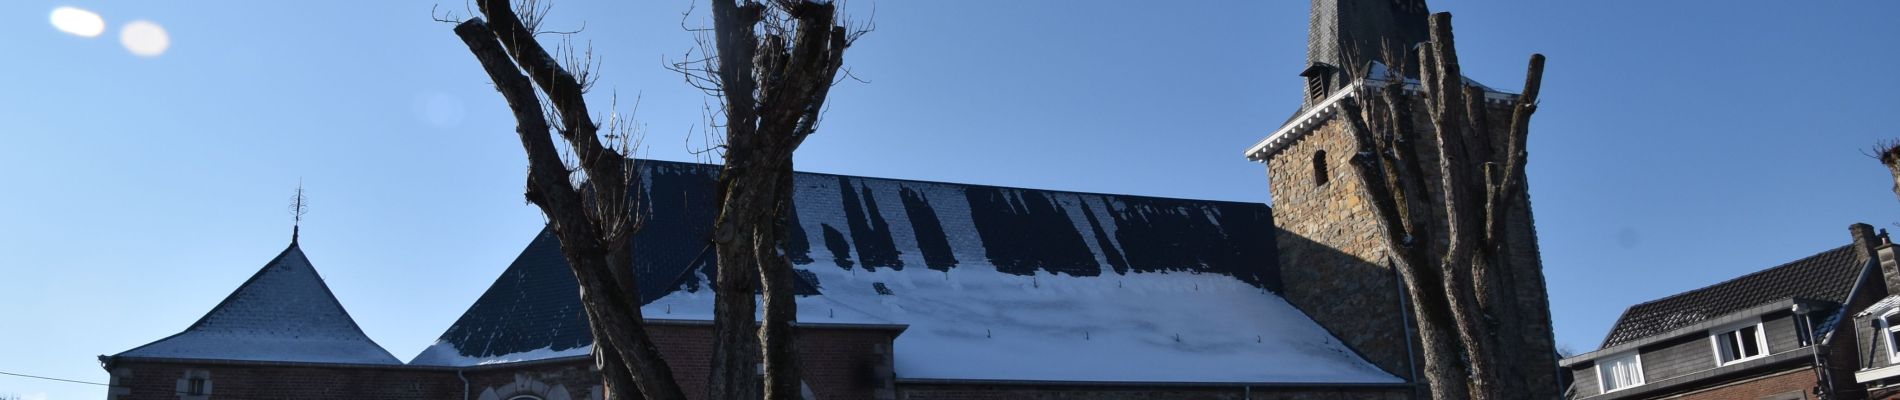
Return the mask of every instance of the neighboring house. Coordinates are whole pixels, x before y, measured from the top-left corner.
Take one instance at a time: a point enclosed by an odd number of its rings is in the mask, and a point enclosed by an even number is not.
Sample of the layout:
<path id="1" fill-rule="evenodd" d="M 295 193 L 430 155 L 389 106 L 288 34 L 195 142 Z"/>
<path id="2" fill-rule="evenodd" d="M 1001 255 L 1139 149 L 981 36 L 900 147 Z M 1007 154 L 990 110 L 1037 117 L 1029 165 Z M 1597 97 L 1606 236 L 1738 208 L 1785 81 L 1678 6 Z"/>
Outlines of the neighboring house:
<path id="1" fill-rule="evenodd" d="M 1162 399 L 1408 399 L 1427 392 L 1419 380 L 1414 325 L 1398 278 L 1374 240 L 1367 207 L 1346 164 L 1353 150 L 1343 120 L 1331 118 L 1355 86 L 1377 83 L 1347 78 L 1344 67 L 1385 43 L 1404 48 L 1424 40 L 1427 10 L 1421 0 L 1313 0 L 1303 102 L 1293 116 L 1245 154 L 1266 164 L 1275 209 L 1263 204 L 1067 192 L 805 173 L 797 173 L 785 253 L 798 271 L 798 347 L 809 397 L 847 399 L 1133 398 Z M 554 238 L 545 232 L 534 239 L 485 293 L 430 347 L 403 364 L 364 337 L 324 286 L 296 243 L 198 323 L 172 338 L 100 359 L 112 377 L 111 399 L 306 398 L 535 400 L 600 398 L 599 376 L 589 356 L 592 341 L 575 282 Z M 631 241 L 649 332 L 689 396 L 704 395 L 711 347 L 711 283 L 718 278 L 708 243 L 716 165 L 637 161 L 640 197 L 652 203 L 643 232 Z M 1510 263 L 1519 285 L 1506 292 L 1522 304 L 1547 305 L 1529 201 L 1525 199 L 1507 217 L 1507 234 L 1517 236 Z M 1529 317 L 1526 341 L 1535 354 L 1552 354 L 1548 314 Z M 1501 121 L 1515 95 L 1487 89 L 1488 111 Z M 1545 374 L 1528 374 L 1532 384 L 1559 385 L 1554 355 Z"/>
<path id="2" fill-rule="evenodd" d="M 1870 399 L 1900 399 L 1900 343 L 1896 343 L 1896 339 L 1900 339 L 1900 262 L 1896 262 L 1895 246 L 1890 243 L 1885 243 L 1877 249 L 1881 280 L 1891 295 L 1853 315 L 1854 331 L 1859 347 L 1855 350 L 1859 361 L 1855 368 L 1854 381 L 1864 386 Z"/>
<path id="3" fill-rule="evenodd" d="M 1599 350 L 1567 358 L 1559 362 L 1574 379 L 1570 399 L 1646 399 L 1653 398 L 1794 400 L 1823 398 L 1856 399 L 1864 394 L 1853 378 L 1857 338 L 1842 326 L 1851 314 L 1888 294 L 1875 261 L 1875 247 L 1887 242 L 1885 232 L 1876 234 L 1870 225 L 1851 225 L 1852 243 L 1717 284 L 1628 307 L 1608 334 Z"/>

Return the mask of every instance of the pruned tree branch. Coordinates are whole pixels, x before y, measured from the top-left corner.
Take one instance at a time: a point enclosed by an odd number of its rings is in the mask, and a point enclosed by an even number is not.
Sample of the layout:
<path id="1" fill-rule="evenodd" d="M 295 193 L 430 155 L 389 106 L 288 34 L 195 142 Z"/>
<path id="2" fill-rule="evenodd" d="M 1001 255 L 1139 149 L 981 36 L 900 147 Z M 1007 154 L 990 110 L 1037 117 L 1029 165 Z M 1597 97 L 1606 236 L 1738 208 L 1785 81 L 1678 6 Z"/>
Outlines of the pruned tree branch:
<path id="1" fill-rule="evenodd" d="M 1347 130 L 1358 147 L 1352 161 L 1361 197 L 1368 199 L 1378 239 L 1407 289 L 1423 345 L 1424 371 L 1434 398 L 1459 399 L 1554 398 L 1554 389 L 1532 383 L 1523 360 L 1541 359 L 1523 327 L 1534 319 L 1517 300 L 1524 284 L 1542 285 L 1541 279 L 1521 280 L 1517 275 L 1522 267 L 1509 249 L 1518 237 L 1510 232 L 1512 211 L 1523 201 L 1524 146 L 1530 114 L 1535 110 L 1543 63 L 1542 55 L 1533 55 L 1525 90 L 1512 105 L 1507 130 L 1497 132 L 1491 122 L 1493 107 L 1484 88 L 1466 82 L 1460 70 L 1448 13 L 1430 17 L 1430 40 L 1411 53 L 1385 49 L 1385 81 L 1370 80 L 1370 66 L 1349 59 L 1354 95 L 1339 102 Z M 1426 132 L 1413 129 L 1413 109 L 1425 111 L 1421 120 L 1431 128 Z M 1406 54 L 1416 55 L 1416 81 L 1408 76 Z M 1407 93 L 1413 81 L 1417 92 Z"/>
<path id="2" fill-rule="evenodd" d="M 489 76 L 517 119 L 517 132 L 529 159 L 528 200 L 542 209 L 581 288 L 581 295 L 595 340 L 595 362 L 602 370 L 606 391 L 612 398 L 684 399 L 670 369 L 646 333 L 640 310 L 637 277 L 631 273 L 632 255 L 625 241 L 640 227 L 638 210 L 626 187 L 631 174 L 622 154 L 601 144 L 597 126 L 588 118 L 579 81 L 553 61 L 533 38 L 531 32 L 506 5 L 484 0 L 480 5 L 485 14 L 503 28 L 497 31 L 480 18 L 471 18 L 454 28 Z M 556 130 L 578 156 L 587 178 L 579 188 L 570 179 L 573 175 L 549 133 Z M 547 98 L 560 124 L 551 124 L 541 100 Z M 632 143 L 628 137 L 620 136 L 620 143 Z M 545 77 L 538 85 L 532 77 Z"/>

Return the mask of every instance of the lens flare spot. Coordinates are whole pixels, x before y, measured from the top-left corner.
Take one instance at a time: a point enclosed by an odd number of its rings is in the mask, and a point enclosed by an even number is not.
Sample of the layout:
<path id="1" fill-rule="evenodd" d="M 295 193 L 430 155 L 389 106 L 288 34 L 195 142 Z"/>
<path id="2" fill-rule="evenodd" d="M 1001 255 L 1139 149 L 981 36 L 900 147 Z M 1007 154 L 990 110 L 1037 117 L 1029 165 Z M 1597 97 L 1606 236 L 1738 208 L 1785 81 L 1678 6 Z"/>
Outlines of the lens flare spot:
<path id="1" fill-rule="evenodd" d="M 135 55 L 146 57 L 156 57 L 162 54 L 168 49 L 170 42 L 169 36 L 163 27 L 150 21 L 138 20 L 126 24 L 121 30 L 120 41 L 125 48 Z"/>
<path id="2" fill-rule="evenodd" d="M 99 14 L 86 10 L 73 7 L 57 7 L 50 13 L 50 21 L 55 28 L 63 32 L 77 36 L 90 38 L 99 36 L 105 29 L 105 22 Z"/>
<path id="3" fill-rule="evenodd" d="M 460 124 L 465 114 L 465 110 L 460 99 L 448 94 L 435 92 L 418 95 L 414 101 L 416 113 L 425 124 L 437 128 L 452 128 Z"/>

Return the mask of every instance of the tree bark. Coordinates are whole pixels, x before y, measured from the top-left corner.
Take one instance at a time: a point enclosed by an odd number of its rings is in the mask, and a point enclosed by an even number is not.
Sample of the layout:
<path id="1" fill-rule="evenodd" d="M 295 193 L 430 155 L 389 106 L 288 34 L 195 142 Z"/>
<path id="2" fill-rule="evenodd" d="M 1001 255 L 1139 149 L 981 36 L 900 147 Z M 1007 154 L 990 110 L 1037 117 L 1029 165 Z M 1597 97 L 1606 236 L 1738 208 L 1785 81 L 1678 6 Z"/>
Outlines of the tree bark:
<path id="1" fill-rule="evenodd" d="M 720 214 L 715 221 L 713 241 L 720 261 L 715 310 L 716 350 L 709 386 L 712 399 L 754 398 L 753 365 L 757 362 L 764 371 L 762 395 L 772 400 L 801 398 L 802 381 L 795 350 L 797 304 L 794 295 L 794 273 L 782 250 L 785 232 L 783 213 L 791 207 L 793 153 L 816 128 L 820 113 L 849 41 L 843 27 L 836 25 L 836 7 L 828 2 L 801 0 L 773 2 L 768 5 L 749 1 L 715 0 L 712 5 L 717 55 L 712 80 L 718 83 L 726 120 L 725 165 L 720 174 L 717 197 Z M 754 291 L 764 295 L 763 323 L 754 326 Z M 754 337 L 759 348 L 747 353 L 737 344 Z M 762 36 L 757 30 L 762 24 L 768 28 Z"/>
<path id="2" fill-rule="evenodd" d="M 1494 139 L 1484 90 L 1466 83 L 1460 70 L 1448 13 L 1438 13 L 1430 19 L 1430 41 L 1417 49 L 1417 95 L 1406 94 L 1402 61 L 1387 60 L 1389 80 L 1377 87 L 1370 81 L 1359 82 L 1357 96 L 1341 102 L 1343 116 L 1359 147 L 1353 161 L 1362 196 L 1369 199 L 1379 238 L 1407 290 L 1419 329 L 1425 378 L 1435 399 L 1492 399 L 1555 398 L 1556 388 L 1531 377 L 1556 368 L 1548 355 L 1538 354 L 1551 346 L 1534 343 L 1532 337 L 1549 338 L 1526 329 L 1549 326 L 1529 311 L 1547 309 L 1547 304 L 1520 304 L 1526 293 L 1542 293 L 1540 273 L 1532 269 L 1530 279 L 1520 279 L 1522 266 L 1514 264 L 1513 240 L 1535 240 L 1511 234 L 1509 220 L 1521 200 L 1528 119 L 1535 108 L 1544 64 L 1542 55 L 1533 55 L 1524 91 L 1512 106 L 1513 113 L 1503 137 Z M 1412 129 L 1411 97 L 1420 99 L 1430 136 Z M 1352 74 L 1369 76 L 1363 69 Z"/>
<path id="3" fill-rule="evenodd" d="M 1898 199 L 1900 196 L 1900 142 L 1895 143 L 1887 146 L 1879 153 L 1879 160 L 1889 169 L 1894 181 L 1893 191 Z"/>
<path id="4" fill-rule="evenodd" d="M 632 257 L 625 241 L 637 228 L 624 185 L 626 173 L 618 163 L 625 159 L 617 153 L 600 145 L 592 130 L 563 130 L 563 137 L 583 155 L 582 165 L 590 165 L 591 200 L 569 183 L 568 171 L 548 134 L 550 129 L 532 84 L 520 71 L 559 65 L 517 66 L 520 55 L 511 58 L 504 42 L 515 41 L 515 53 L 523 52 L 522 42 L 532 42 L 531 35 L 523 35 L 520 24 L 505 6 L 493 7 L 485 0 L 482 7 L 516 34 L 503 36 L 477 17 L 457 25 L 455 32 L 466 43 L 507 103 L 517 122 L 517 132 L 529 159 L 527 199 L 538 206 L 549 219 L 549 228 L 560 240 L 563 254 L 580 285 L 580 294 L 595 341 L 596 364 L 603 366 L 603 387 L 615 390 L 611 398 L 668 400 L 684 398 L 667 366 L 645 331 L 635 276 L 615 269 L 630 269 Z M 579 99 L 578 83 L 569 87 L 577 92 L 547 92 L 549 98 Z M 584 120 L 564 120 L 569 127 Z M 571 111 L 562 111 L 562 116 L 573 115 Z M 557 109 L 564 105 L 556 100 Z"/>

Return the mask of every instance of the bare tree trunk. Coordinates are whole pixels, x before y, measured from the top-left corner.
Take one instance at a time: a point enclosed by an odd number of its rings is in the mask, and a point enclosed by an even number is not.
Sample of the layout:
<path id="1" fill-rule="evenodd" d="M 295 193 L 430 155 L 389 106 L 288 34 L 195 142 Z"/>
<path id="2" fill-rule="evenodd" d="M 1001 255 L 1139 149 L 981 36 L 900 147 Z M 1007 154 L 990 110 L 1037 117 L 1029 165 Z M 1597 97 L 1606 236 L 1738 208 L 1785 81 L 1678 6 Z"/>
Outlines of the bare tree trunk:
<path id="1" fill-rule="evenodd" d="M 1364 198 L 1370 199 L 1380 238 L 1412 301 L 1423 346 L 1424 376 L 1435 399 L 1488 399 L 1555 398 L 1556 387 L 1534 384 L 1530 376 L 1555 369 L 1538 360 L 1550 359 L 1530 337 L 1548 338 L 1548 331 L 1534 336 L 1527 326 L 1545 326 L 1528 312 L 1547 308 L 1547 304 L 1520 304 L 1521 285 L 1542 285 L 1541 279 L 1520 280 L 1512 253 L 1513 240 L 1526 239 L 1510 234 L 1508 219 L 1521 200 L 1528 118 L 1534 110 L 1542 74 L 1543 56 L 1533 54 L 1524 92 L 1517 99 L 1501 153 L 1490 129 L 1484 91 L 1465 82 L 1459 67 L 1448 12 L 1431 16 L 1431 39 L 1417 51 L 1418 95 L 1432 130 L 1429 137 L 1414 129 L 1401 55 L 1388 52 L 1388 81 L 1376 88 L 1371 81 L 1361 81 L 1357 97 L 1342 101 L 1343 114 L 1359 146 L 1353 162 Z M 1353 66 L 1353 76 L 1369 76 L 1364 66 Z"/>
<path id="2" fill-rule="evenodd" d="M 712 399 L 742 399 L 755 397 L 753 363 L 758 362 L 764 370 L 762 393 L 765 399 L 799 399 L 802 382 L 794 345 L 797 315 L 792 266 L 781 250 L 785 232 L 783 213 L 790 207 L 792 191 L 792 158 L 796 149 L 815 131 L 828 91 L 842 63 L 843 53 L 854 36 L 837 24 L 834 4 L 809 0 L 776 1 L 763 4 L 751 1 L 713 0 L 714 34 L 712 65 L 697 69 L 681 67 L 691 82 L 707 84 L 702 87 L 722 99 L 726 126 L 725 165 L 720 174 L 718 198 L 720 213 L 715 222 L 713 239 L 720 262 L 715 311 L 715 355 L 709 385 Z M 764 323 L 754 326 L 754 291 L 763 291 Z M 748 353 L 742 342 L 759 344 Z"/>
<path id="3" fill-rule="evenodd" d="M 584 87 L 543 49 L 507 4 L 492 0 L 481 0 L 478 5 L 494 26 L 476 17 L 457 25 L 454 32 L 464 41 L 507 102 L 518 123 L 517 132 L 530 161 L 526 199 L 540 207 L 549 220 L 549 228 L 560 240 L 563 255 L 576 277 L 596 348 L 594 354 L 603 374 L 603 385 L 611 398 L 668 400 L 684 398 L 670 370 L 645 330 L 636 277 L 631 272 L 632 255 L 626 241 L 639 229 L 639 218 L 627 188 L 630 176 L 624 155 L 601 142 L 582 97 Z M 544 116 L 542 104 L 534 89 L 539 86 L 563 124 L 557 132 L 574 152 L 591 188 L 582 191 L 569 182 L 572 171 L 564 164 L 549 134 L 553 129 Z"/>
<path id="4" fill-rule="evenodd" d="M 829 89 L 842 62 L 843 51 L 857 35 L 836 24 L 836 8 L 829 1 L 785 0 L 763 4 L 752 1 L 714 0 L 715 41 L 700 69 L 680 68 L 695 83 L 722 99 L 727 131 L 727 164 L 720 174 L 713 242 L 719 259 L 719 280 L 715 288 L 715 339 L 709 393 L 712 399 L 751 399 L 760 396 L 754 368 L 763 358 L 765 398 L 798 399 L 802 385 L 794 350 L 796 310 L 791 265 L 780 249 L 785 232 L 781 217 L 792 201 L 792 153 L 815 129 Z M 645 329 L 629 240 L 639 229 L 638 198 L 631 197 L 631 164 L 620 150 L 603 143 L 583 97 L 587 82 L 561 66 L 534 37 L 533 29 L 501 0 L 478 0 L 478 7 L 492 23 L 473 17 L 454 28 L 510 106 L 530 167 L 526 198 L 543 210 L 577 281 L 596 347 L 593 354 L 609 398 L 668 400 L 685 398 L 669 369 Z M 576 158 L 579 172 L 566 165 L 548 133 L 557 132 Z M 764 329 L 755 324 L 754 294 L 762 288 L 766 301 Z M 584 190 L 569 182 L 575 172 L 585 173 Z M 536 87 L 547 102 L 546 115 Z M 550 124 L 548 114 L 558 119 L 559 125 Z"/>

